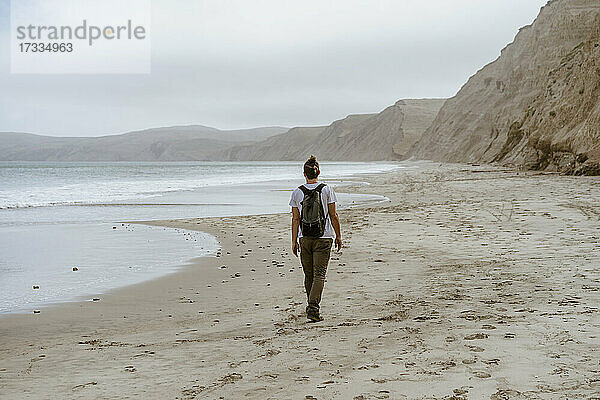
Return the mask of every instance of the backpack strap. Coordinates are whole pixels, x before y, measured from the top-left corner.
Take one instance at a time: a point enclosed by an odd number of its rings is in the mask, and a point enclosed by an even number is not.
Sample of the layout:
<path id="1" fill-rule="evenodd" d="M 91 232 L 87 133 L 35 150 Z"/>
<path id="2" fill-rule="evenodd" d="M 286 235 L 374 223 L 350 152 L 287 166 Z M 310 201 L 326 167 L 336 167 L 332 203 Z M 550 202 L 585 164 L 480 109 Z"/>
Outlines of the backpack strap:
<path id="1" fill-rule="evenodd" d="M 300 185 L 298 188 L 303 192 L 305 196 L 309 194 L 312 190 L 309 189 L 304 186 L 305 185 Z M 315 190 L 321 193 L 321 190 L 327 185 L 323 183 L 321 183 L 314 189 L 313 190 Z"/>
<path id="2" fill-rule="evenodd" d="M 300 185 L 298 188 L 303 192 L 305 196 L 309 194 L 310 192 L 310 190 L 303 185 Z"/>

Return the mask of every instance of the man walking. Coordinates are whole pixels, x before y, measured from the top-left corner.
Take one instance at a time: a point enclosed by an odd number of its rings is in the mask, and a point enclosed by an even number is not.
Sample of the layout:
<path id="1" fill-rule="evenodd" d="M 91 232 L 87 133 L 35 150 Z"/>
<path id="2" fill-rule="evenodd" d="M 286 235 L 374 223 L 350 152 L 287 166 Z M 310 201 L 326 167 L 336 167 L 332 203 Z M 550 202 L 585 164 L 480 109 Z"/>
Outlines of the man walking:
<path id="1" fill-rule="evenodd" d="M 320 173 L 319 164 L 313 155 L 304 163 L 304 175 L 307 182 L 294 190 L 289 204 L 292 208 L 292 253 L 297 256 L 299 251 L 305 277 L 304 282 L 308 303 L 306 310 L 307 318 L 313 322 L 318 322 L 323 320 L 320 314 L 320 303 L 331 249 L 334 239 L 338 251 L 342 248 L 341 227 L 336 210 L 336 195 L 332 188 L 317 181 Z"/>

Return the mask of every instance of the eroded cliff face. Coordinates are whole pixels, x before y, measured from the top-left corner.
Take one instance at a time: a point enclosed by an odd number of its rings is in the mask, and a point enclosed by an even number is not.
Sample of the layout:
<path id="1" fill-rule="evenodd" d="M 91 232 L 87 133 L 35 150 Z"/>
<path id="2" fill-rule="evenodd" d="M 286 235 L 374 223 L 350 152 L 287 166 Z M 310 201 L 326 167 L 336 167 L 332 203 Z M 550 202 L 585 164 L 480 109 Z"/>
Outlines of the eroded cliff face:
<path id="1" fill-rule="evenodd" d="M 362 161 L 395 160 L 407 158 L 409 151 L 433 120 L 445 100 L 441 99 L 408 99 L 401 100 L 377 114 L 368 114 L 350 115 L 325 127 L 301 127 L 293 128 L 287 132 L 252 145 L 234 147 L 223 154 L 223 158 L 230 160 L 304 160 L 313 153 L 319 159 L 333 161 Z"/>
<path id="2" fill-rule="evenodd" d="M 516 165 L 527 169 L 550 170 L 576 174 L 600 174 L 600 0 L 553 0 L 543 7 L 538 17 L 532 25 L 522 28 L 513 42 L 504 49 L 497 60 L 483 68 L 468 81 L 455 96 L 446 102 L 432 124 L 412 150 L 412 155 L 421 158 L 454 162 L 493 162 Z"/>

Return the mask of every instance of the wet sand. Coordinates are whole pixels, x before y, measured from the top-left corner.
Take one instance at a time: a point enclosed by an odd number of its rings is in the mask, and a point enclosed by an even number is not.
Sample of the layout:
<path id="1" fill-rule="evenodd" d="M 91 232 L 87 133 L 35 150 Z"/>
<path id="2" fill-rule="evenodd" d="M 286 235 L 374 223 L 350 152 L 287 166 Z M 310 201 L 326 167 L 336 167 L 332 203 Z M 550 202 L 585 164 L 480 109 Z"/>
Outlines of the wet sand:
<path id="1" fill-rule="evenodd" d="M 332 256 L 322 306 L 325 322 L 310 324 L 304 318 L 303 274 L 298 260 L 289 253 L 289 214 L 151 222 L 155 224 L 203 231 L 216 235 L 223 247 L 219 257 L 200 259 L 172 275 L 105 294 L 96 302 L 71 303 L 43 309 L 40 314 L 0 316 L 0 399 L 125 399 L 464 399 L 600 399 L 600 230 L 600 179 L 513 171 L 488 167 L 418 163 L 419 167 L 370 177 L 371 186 L 342 189 L 389 196 L 391 202 L 341 211 L 345 248 Z"/>

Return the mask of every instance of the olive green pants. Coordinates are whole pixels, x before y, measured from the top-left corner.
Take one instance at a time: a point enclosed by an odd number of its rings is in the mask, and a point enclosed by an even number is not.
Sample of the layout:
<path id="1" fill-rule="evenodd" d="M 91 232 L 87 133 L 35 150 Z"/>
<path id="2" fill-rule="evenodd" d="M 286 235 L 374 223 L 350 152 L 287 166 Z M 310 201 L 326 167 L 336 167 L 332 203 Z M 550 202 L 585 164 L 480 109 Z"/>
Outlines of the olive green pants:
<path id="1" fill-rule="evenodd" d="M 299 242 L 300 244 L 300 258 L 303 268 L 305 278 L 304 283 L 308 301 L 307 311 L 318 313 L 326 275 L 333 239 L 329 238 L 323 238 L 301 237 Z"/>

